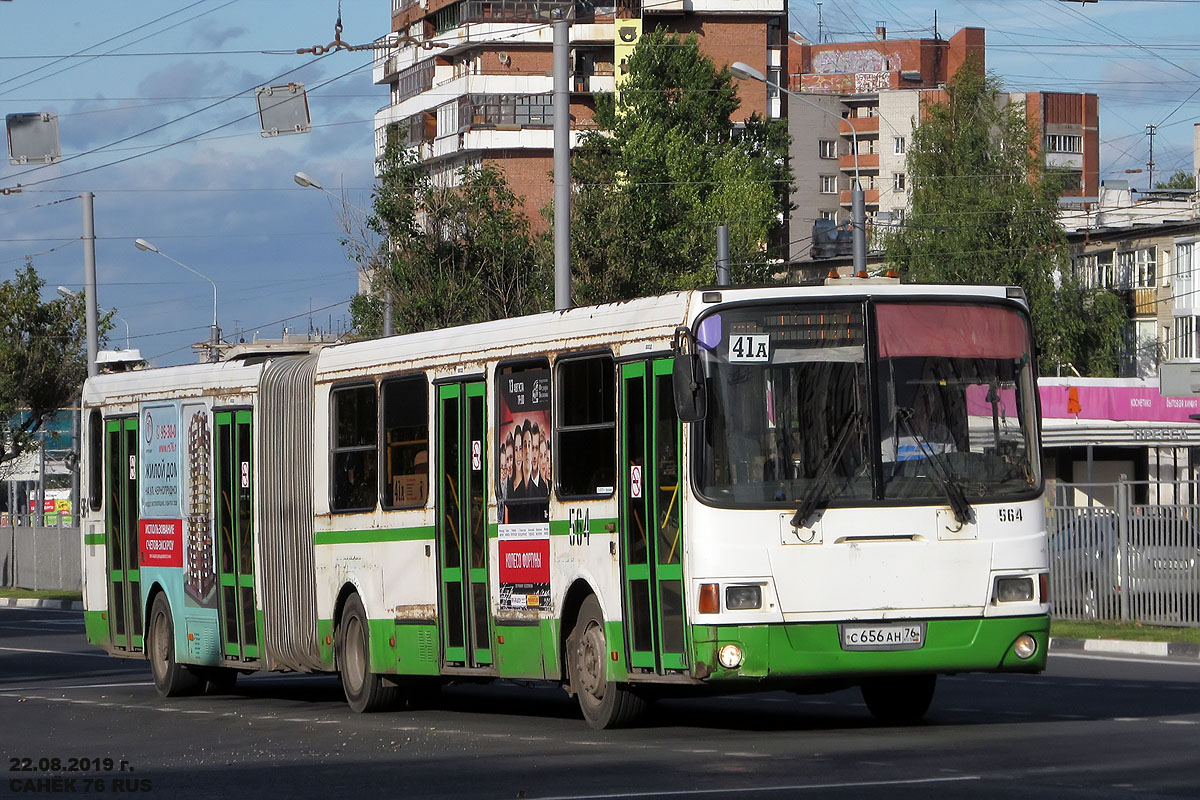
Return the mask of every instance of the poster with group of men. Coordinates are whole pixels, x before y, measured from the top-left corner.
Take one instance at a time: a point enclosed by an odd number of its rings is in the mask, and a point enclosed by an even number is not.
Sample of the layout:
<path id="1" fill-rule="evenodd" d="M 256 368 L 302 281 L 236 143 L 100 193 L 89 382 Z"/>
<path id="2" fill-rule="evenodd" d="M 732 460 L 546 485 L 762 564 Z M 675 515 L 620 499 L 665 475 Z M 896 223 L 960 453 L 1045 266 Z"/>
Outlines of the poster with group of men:
<path id="1" fill-rule="evenodd" d="M 547 368 L 509 373 L 500 379 L 498 463 L 499 537 L 501 608 L 549 610 L 550 606 L 550 564 L 549 485 L 551 473 L 550 372 Z"/>

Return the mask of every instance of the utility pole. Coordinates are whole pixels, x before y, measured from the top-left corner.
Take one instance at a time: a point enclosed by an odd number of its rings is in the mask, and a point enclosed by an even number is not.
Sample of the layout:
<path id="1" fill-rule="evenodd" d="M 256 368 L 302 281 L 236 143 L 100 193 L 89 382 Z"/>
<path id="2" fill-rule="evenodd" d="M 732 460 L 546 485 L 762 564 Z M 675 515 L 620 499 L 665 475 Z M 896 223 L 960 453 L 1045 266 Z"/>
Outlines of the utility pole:
<path id="1" fill-rule="evenodd" d="M 1154 187 L 1153 177 L 1155 162 L 1154 163 L 1153 149 L 1154 137 L 1156 133 L 1157 126 L 1149 123 L 1146 128 L 1149 139 L 1149 159 L 1147 163 L 1149 174 L 1149 181 L 1147 189 L 1151 191 Z"/>
<path id="2" fill-rule="evenodd" d="M 729 239 L 729 228 L 726 224 L 717 227 L 717 256 L 716 281 L 718 286 L 731 286 Z"/>
<path id="3" fill-rule="evenodd" d="M 85 276 L 85 311 L 87 344 L 88 372 L 89 377 L 97 375 L 98 329 L 94 214 L 94 194 L 89 191 L 81 194 Z"/>
<path id="4" fill-rule="evenodd" d="M 570 22 L 565 14 L 553 22 L 553 105 L 554 115 L 553 138 L 554 212 L 554 268 L 555 310 L 561 311 L 571 308 L 571 265 L 570 242 L 571 194 L 570 157 L 570 51 L 569 44 Z"/>

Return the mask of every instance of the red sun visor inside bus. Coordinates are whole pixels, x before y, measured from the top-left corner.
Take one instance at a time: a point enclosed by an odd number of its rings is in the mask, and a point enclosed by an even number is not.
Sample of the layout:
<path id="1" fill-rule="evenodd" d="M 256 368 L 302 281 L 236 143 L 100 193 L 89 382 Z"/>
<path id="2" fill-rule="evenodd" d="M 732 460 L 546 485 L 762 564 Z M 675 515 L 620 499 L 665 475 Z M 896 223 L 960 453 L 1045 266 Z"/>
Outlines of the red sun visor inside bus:
<path id="1" fill-rule="evenodd" d="M 1013 310 L 992 306 L 944 304 L 913 304 L 881 303 L 876 306 L 880 357 L 939 356 L 953 358 L 984 358 L 1017 359 L 1027 355 L 1027 330 L 1021 315 Z"/>

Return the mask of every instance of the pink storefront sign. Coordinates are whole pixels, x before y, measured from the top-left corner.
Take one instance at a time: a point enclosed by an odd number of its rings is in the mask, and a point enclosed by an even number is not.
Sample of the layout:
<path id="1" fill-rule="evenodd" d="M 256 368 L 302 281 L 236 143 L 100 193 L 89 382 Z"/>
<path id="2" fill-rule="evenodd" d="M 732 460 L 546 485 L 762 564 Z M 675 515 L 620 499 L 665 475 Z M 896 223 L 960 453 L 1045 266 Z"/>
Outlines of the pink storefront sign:
<path id="1" fill-rule="evenodd" d="M 1042 384 L 1039 388 L 1043 419 L 1084 419 L 1149 422 L 1172 422 L 1195 423 L 1191 415 L 1200 413 L 1200 398 L 1163 397 L 1157 388 L 1152 386 L 1079 386 Z"/>

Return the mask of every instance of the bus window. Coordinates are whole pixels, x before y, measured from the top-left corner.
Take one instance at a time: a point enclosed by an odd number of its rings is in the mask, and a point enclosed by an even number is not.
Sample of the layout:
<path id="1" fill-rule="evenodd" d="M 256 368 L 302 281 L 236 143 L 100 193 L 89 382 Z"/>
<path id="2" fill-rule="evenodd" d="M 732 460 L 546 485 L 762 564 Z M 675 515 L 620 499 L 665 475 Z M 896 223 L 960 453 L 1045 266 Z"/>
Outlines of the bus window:
<path id="1" fill-rule="evenodd" d="M 557 410 L 558 494 L 563 498 L 604 497 L 612 495 L 616 481 L 615 367 L 612 356 L 606 355 L 560 361 L 557 366 Z"/>
<path id="2" fill-rule="evenodd" d="M 332 405 L 333 435 L 331 474 L 331 509 L 335 511 L 360 511 L 373 509 L 376 505 L 377 487 L 377 400 L 374 383 L 334 389 L 331 396 Z"/>
<path id="3" fill-rule="evenodd" d="M 383 452 L 384 489 L 382 499 L 382 507 L 394 509 L 424 507 L 428 499 L 429 461 L 428 389 L 425 377 L 421 375 L 385 381 L 382 386 Z"/>
<path id="4" fill-rule="evenodd" d="M 93 409 L 89 414 L 88 429 L 88 445 L 89 449 L 88 466 L 88 503 L 91 511 L 99 511 L 102 506 L 103 491 L 102 484 L 102 476 L 103 430 L 101 412 Z"/>

